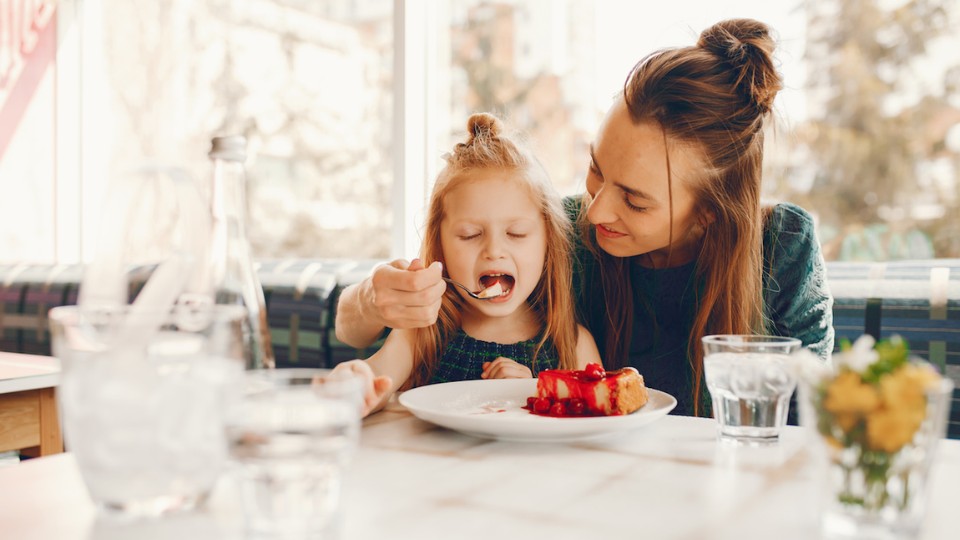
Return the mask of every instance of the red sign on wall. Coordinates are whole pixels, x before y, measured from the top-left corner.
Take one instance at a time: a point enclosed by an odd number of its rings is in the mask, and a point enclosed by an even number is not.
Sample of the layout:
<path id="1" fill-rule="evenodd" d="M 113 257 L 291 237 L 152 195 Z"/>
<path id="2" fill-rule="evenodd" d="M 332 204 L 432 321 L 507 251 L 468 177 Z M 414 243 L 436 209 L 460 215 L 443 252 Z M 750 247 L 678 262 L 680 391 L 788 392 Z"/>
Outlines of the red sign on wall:
<path id="1" fill-rule="evenodd" d="M 55 2 L 51 0 L 0 0 L 0 157 L 1 159 L 18 125 L 46 70 L 55 63 L 56 47 L 56 31 Z"/>

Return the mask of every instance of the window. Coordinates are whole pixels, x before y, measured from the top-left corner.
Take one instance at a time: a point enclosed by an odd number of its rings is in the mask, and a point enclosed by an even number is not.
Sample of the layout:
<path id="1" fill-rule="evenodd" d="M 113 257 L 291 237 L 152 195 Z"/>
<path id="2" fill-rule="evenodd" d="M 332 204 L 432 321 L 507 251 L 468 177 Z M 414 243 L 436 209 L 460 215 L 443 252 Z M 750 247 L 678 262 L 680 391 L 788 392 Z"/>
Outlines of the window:
<path id="1" fill-rule="evenodd" d="M 56 11 L 62 39 L 81 50 L 75 59 L 68 43 L 61 44 L 53 71 L 57 26 L 34 16 L 32 21 L 19 21 L 37 2 L 4 0 L 0 22 L 24 29 L 11 44 L 5 31 L 1 59 L 3 72 L 17 74 L 22 65 L 45 73 L 24 92 L 11 93 L 7 81 L 0 88 L 0 105 L 22 111 L 25 119 L 11 130 L 4 121 L 3 133 L 16 135 L 0 156 L 3 185 L 14 184 L 18 197 L 4 197 L 3 212 L 5 260 L 37 262 L 90 260 L 96 243 L 98 212 L 111 179 L 121 178 L 125 171 L 147 162 L 184 167 L 200 181 L 209 179 L 207 153 L 212 135 L 243 134 L 248 138 L 248 231 L 255 255 L 262 258 L 293 256 L 386 257 L 390 252 L 392 213 L 393 1 L 387 0 L 316 2 L 305 0 L 230 0 L 195 2 L 128 2 L 124 0 L 67 0 L 47 6 L 50 13 Z M 71 136 L 58 151 L 65 155 L 72 147 L 82 157 L 54 172 L 54 84 L 58 94 L 78 96 L 77 102 L 58 111 L 57 135 L 62 130 Z M 56 210 L 64 226 L 58 230 L 53 216 L 54 182 L 57 190 L 81 195 L 61 202 Z M 39 52 L 26 47 L 38 38 L 34 34 L 50 35 Z M 75 68 L 78 76 L 57 81 L 57 75 Z M 23 86 L 29 68 L 13 91 Z M 57 244 L 73 246 L 57 251 Z"/>
<path id="2" fill-rule="evenodd" d="M 700 31 L 719 19 L 749 16 L 769 23 L 779 34 L 777 57 L 787 85 L 777 98 L 777 131 L 766 139 L 765 197 L 799 203 L 815 215 L 827 259 L 872 260 L 960 257 L 960 244 L 956 216 L 960 208 L 960 99 L 960 36 L 948 30 L 960 25 L 960 5 L 955 1 L 892 1 L 838 2 L 819 0 L 791 3 L 753 1 L 650 4 L 622 0 L 506 1 L 452 0 L 448 32 L 452 54 L 447 66 L 452 86 L 449 125 L 436 127 L 444 149 L 465 137 L 465 121 L 471 112 L 493 110 L 508 118 L 511 124 L 529 133 L 535 150 L 562 193 L 582 192 L 587 147 L 611 99 L 636 61 L 660 47 L 694 44 Z"/>
<path id="3" fill-rule="evenodd" d="M 257 258 L 414 256 L 427 191 L 443 163 L 440 156 L 463 138 L 470 113 L 491 109 L 525 134 L 562 194 L 582 191 L 589 142 L 631 65 L 659 47 L 691 44 L 702 29 L 723 18 L 746 16 L 766 21 L 780 34 L 777 54 L 787 85 L 777 98 L 778 131 L 767 138 L 765 196 L 799 203 L 816 216 L 826 257 L 838 260 L 880 260 L 960 256 L 955 216 L 960 212 L 960 36 L 949 30 L 960 26 L 960 5 L 954 0 L 865 0 L 857 3 L 814 0 L 786 4 L 749 0 L 654 5 L 626 0 L 442 0 L 221 0 L 133 3 L 122 0 L 2 0 L 0 10 L 0 262 L 72 262 L 91 258 L 97 230 L 97 211 L 110 179 L 147 159 L 188 168 L 195 177 L 206 180 L 209 140 L 214 134 L 241 133 L 248 137 L 249 232 Z"/>
<path id="4" fill-rule="evenodd" d="M 212 134 L 239 133 L 248 138 L 248 234 L 257 257 L 308 256 L 375 257 L 389 254 L 390 229 L 392 85 L 392 4 L 389 0 L 337 2 L 238 0 L 178 3 L 158 2 L 145 5 L 118 0 L 105 0 L 89 15 L 101 17 L 99 45 L 104 61 L 102 74 L 107 83 L 102 109 L 112 142 L 108 161 L 111 175 L 130 158 L 145 156 L 188 165 L 198 177 L 206 177 L 206 154 Z"/>

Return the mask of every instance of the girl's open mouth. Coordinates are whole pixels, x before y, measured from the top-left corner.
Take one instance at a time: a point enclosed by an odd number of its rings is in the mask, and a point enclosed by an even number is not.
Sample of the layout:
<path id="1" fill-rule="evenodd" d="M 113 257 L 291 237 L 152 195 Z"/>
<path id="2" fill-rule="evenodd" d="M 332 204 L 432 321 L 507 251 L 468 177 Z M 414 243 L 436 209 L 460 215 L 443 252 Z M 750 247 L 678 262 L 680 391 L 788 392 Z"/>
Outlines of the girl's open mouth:
<path id="1" fill-rule="evenodd" d="M 509 274 L 501 273 L 492 273 L 483 275 L 479 278 L 480 284 L 483 288 L 478 294 L 481 298 L 489 298 L 502 297 L 508 295 L 513 288 L 515 283 L 515 278 Z"/>

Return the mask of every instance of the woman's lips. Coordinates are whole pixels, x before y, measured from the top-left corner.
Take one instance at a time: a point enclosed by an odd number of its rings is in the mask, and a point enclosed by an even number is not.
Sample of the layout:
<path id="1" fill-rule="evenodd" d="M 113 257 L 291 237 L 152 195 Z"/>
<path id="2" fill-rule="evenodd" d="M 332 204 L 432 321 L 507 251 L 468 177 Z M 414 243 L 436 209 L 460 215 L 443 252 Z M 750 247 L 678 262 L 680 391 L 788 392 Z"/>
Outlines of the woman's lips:
<path id="1" fill-rule="evenodd" d="M 611 239 L 623 237 L 628 235 L 610 229 L 602 225 L 598 224 L 594 227 L 596 228 L 597 235 L 606 238 L 611 238 Z"/>

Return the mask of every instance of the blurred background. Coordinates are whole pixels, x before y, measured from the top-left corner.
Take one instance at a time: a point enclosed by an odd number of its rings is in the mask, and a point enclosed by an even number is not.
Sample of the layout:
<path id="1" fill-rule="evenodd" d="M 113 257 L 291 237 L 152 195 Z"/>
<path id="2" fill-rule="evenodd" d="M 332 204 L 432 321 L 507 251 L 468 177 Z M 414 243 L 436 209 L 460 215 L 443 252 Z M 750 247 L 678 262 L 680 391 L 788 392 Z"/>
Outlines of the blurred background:
<path id="1" fill-rule="evenodd" d="M 750 17 L 769 23 L 778 33 L 777 57 L 787 84 L 776 104 L 777 125 L 767 139 L 765 197 L 798 203 L 815 215 L 827 260 L 877 261 L 960 257 L 960 0 L 768 0 L 643 2 L 612 0 L 165 0 L 0 0 L 0 263 L 70 263 L 89 260 L 95 251 L 98 212 L 110 179 L 144 162 L 183 166 L 200 180 L 210 177 L 206 155 L 211 135 L 237 133 L 248 137 L 248 231 L 256 257 L 409 257 L 416 254 L 425 198 L 449 148 L 464 138 L 466 118 L 474 111 L 495 111 L 525 134 L 562 194 L 582 192 L 589 142 L 632 64 L 659 47 L 693 44 L 702 29 L 723 18 Z"/>

